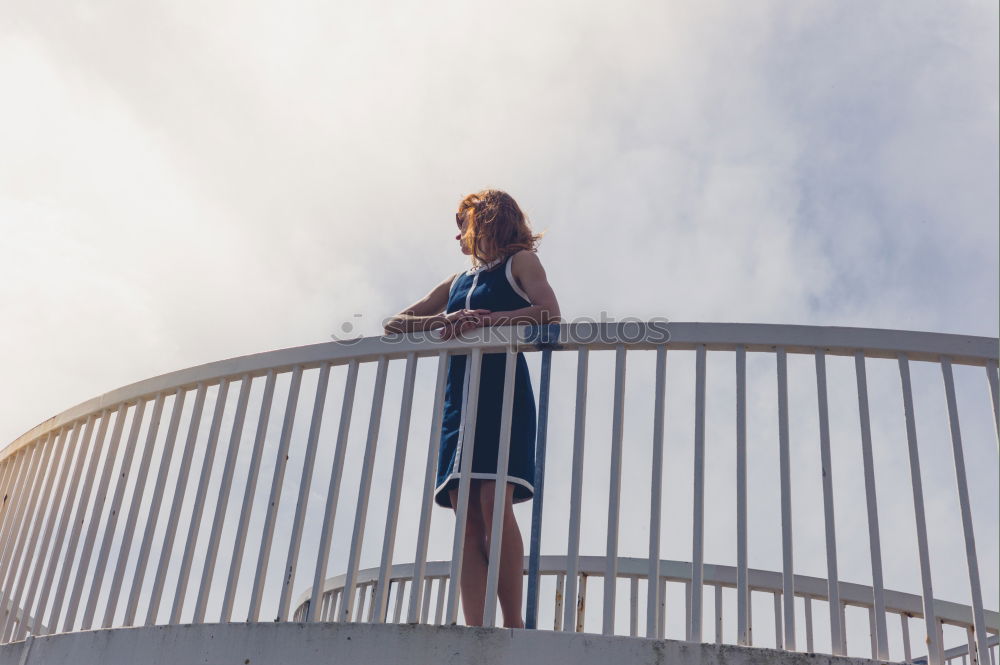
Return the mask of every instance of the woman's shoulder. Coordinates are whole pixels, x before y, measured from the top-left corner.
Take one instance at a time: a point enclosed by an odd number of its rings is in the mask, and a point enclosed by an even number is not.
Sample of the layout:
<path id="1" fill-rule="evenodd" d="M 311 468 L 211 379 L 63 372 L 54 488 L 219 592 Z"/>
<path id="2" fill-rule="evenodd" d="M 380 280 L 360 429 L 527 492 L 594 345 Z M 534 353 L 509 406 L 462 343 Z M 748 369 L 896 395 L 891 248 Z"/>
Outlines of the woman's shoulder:
<path id="1" fill-rule="evenodd" d="M 529 269 L 542 265 L 536 250 L 526 249 L 521 249 L 511 254 L 509 260 L 512 270 L 519 270 L 525 268 Z"/>

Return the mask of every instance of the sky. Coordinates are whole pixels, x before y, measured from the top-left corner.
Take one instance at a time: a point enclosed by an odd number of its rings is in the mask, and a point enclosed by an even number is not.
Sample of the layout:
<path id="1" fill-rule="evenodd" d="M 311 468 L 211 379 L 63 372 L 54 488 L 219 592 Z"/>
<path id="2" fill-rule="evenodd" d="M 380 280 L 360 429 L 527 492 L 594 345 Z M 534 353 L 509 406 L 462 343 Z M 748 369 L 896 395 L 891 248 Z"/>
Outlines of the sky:
<path id="1" fill-rule="evenodd" d="M 11 441 L 39 422 L 92 397 L 138 380 L 219 359 L 326 341 L 347 321 L 362 335 L 380 335 L 383 321 L 468 264 L 454 239 L 453 213 L 464 194 L 492 186 L 512 193 L 543 238 L 538 251 L 566 319 L 605 317 L 891 328 L 997 337 L 1000 308 L 998 9 L 996 3 L 753 2 L 489 3 L 15 2 L 0 8 L 0 155 L 0 359 L 7 379 L 0 390 L 0 439 Z M 996 446 L 981 369 L 958 377 L 976 411 L 964 427 L 975 478 L 973 495 L 986 524 L 996 524 Z M 996 527 L 979 534 L 987 607 L 997 608 Z M 760 365 L 760 411 L 774 417 L 773 359 Z M 856 397 L 846 391 L 839 397 L 855 414 L 833 423 L 849 446 L 857 440 Z M 962 568 L 940 582 L 957 601 L 967 594 L 968 574 Z M 933 496 L 955 494 L 945 455 L 939 484 L 925 480 Z M 671 365 L 680 391 L 691 386 L 689 357 Z M 797 358 L 789 370 L 815 391 L 808 358 Z M 709 436 L 723 438 L 728 412 L 710 413 Z M 928 383 L 928 411 L 944 409 L 938 384 Z M 890 403 L 886 437 L 898 437 L 899 406 Z M 727 399 L 728 356 L 718 367 L 719 400 Z M 885 480 L 905 501 L 909 478 L 904 474 Z M 815 393 L 801 408 L 803 429 L 815 420 Z M 821 574 L 823 548 L 799 558 Z M 678 409 L 679 437 L 689 437 L 689 410 Z M 884 463 L 906 465 L 905 448 L 896 448 Z M 649 373 L 629 374 L 640 396 Z M 572 396 L 572 361 L 566 358 L 563 377 Z M 885 379 L 885 391 L 899 390 L 897 375 Z M 677 474 L 691 465 L 681 451 Z"/>

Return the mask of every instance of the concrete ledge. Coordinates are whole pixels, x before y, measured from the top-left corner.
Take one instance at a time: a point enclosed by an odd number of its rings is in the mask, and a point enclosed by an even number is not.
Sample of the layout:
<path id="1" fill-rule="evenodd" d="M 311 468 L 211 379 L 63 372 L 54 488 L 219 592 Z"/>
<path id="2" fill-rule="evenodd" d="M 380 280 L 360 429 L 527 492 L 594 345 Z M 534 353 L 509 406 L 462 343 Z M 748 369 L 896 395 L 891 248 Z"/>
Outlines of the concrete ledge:
<path id="1" fill-rule="evenodd" d="M 0 665 L 183 665 L 187 664 L 266 665 L 298 665 L 314 663 L 329 665 L 396 665 L 400 664 L 467 665 L 529 665 L 534 664 L 625 665 L 758 665 L 777 663 L 791 665 L 849 665 L 872 664 L 872 660 L 800 653 L 787 653 L 770 649 L 623 637 L 613 637 L 534 630 L 468 628 L 460 626 L 394 625 L 319 623 L 234 623 L 123 628 L 52 635 L 0 647 Z"/>

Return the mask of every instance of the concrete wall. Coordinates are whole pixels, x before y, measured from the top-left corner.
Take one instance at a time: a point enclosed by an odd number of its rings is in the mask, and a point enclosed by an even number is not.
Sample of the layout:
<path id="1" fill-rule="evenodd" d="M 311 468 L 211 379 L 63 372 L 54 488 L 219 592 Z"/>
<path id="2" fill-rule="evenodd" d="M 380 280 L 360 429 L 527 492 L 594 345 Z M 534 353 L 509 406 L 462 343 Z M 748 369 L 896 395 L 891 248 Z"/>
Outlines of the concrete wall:
<path id="1" fill-rule="evenodd" d="M 102 630 L 41 637 L 0 647 L 0 665 L 183 665 L 189 663 L 213 665 L 300 665 L 319 662 L 325 665 L 387 665 L 432 663 L 436 665 L 527 665 L 538 663 L 593 665 L 637 665 L 641 664 L 702 665 L 844 665 L 873 662 L 865 659 L 844 658 L 798 653 L 788 654 L 770 649 L 696 644 L 678 641 L 520 630 L 408 625 L 265 623 L 255 624 L 184 625 Z"/>

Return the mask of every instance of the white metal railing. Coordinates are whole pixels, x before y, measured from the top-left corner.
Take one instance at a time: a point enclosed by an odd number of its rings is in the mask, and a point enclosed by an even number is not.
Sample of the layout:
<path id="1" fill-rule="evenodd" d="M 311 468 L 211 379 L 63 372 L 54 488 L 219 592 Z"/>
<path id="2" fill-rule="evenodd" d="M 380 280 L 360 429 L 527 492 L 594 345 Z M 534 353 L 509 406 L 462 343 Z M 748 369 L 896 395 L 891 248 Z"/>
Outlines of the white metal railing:
<path id="1" fill-rule="evenodd" d="M 394 621 L 403 619 L 403 607 L 393 580 L 408 580 L 406 622 L 427 621 L 429 580 L 459 579 L 472 454 L 465 454 L 449 563 L 430 563 L 432 496 L 448 358 L 467 353 L 471 396 L 476 396 L 483 353 L 507 353 L 499 469 L 508 455 L 515 352 L 540 352 L 538 462 L 528 561 L 527 625 L 537 626 L 540 577 L 561 575 L 557 598 L 583 598 L 587 577 L 603 576 L 601 633 L 639 635 L 638 582 L 645 580 L 645 637 L 662 637 L 666 580 L 683 580 L 686 588 L 684 638 L 703 641 L 704 588 L 714 587 L 718 610 L 722 587 L 736 588 L 737 644 L 752 645 L 751 590 L 774 595 L 776 646 L 798 651 L 794 597 L 805 600 L 807 649 L 812 650 L 811 599 L 829 602 L 831 654 L 849 655 L 843 607 L 868 607 L 873 657 L 889 660 L 887 614 L 899 613 L 909 662 L 907 619 L 922 618 L 930 663 L 944 663 L 943 625 L 965 629 L 971 661 L 989 663 L 991 636 L 1000 630 L 997 612 L 984 608 L 953 366 L 984 366 L 995 434 L 1000 441 L 997 364 L 998 339 L 893 330 L 750 324 L 636 322 L 486 329 L 445 343 L 423 334 L 312 345 L 216 362 L 141 381 L 76 406 L 30 430 L 0 452 L 0 641 L 102 627 L 241 620 L 358 620 L 357 589 L 370 588 L 369 620 L 385 621 L 392 599 Z M 913 362 L 937 364 L 941 372 L 958 496 L 972 604 L 963 607 L 934 597 L 911 372 Z M 885 591 L 867 374 L 868 359 L 891 359 L 898 365 L 919 570 L 919 596 Z M 748 420 L 753 414 L 747 392 L 748 355 L 771 356 L 776 362 L 781 541 L 781 572 L 754 571 L 748 567 Z M 794 573 L 789 418 L 789 355 L 812 356 L 816 388 L 827 572 L 823 580 Z M 708 357 L 734 356 L 736 498 L 735 567 L 705 563 L 706 407 Z M 694 403 L 691 562 L 660 560 L 667 352 L 694 355 Z M 626 360 L 636 351 L 655 351 L 652 394 L 648 558 L 620 557 L 621 546 L 635 542 L 636 532 L 621 533 L 622 457 L 633 441 L 626 438 Z M 863 530 L 836 533 L 827 370 L 828 358 L 853 358 L 867 514 Z M 614 353 L 605 555 L 595 558 L 581 554 L 584 463 L 590 359 Z M 552 356 L 576 353 L 572 425 L 552 433 L 572 442 L 572 461 L 546 472 L 550 479 L 569 476 L 568 541 L 557 565 L 540 553 L 546 460 Z M 862 587 L 839 579 L 837 536 L 869 540 L 872 585 Z M 386 393 L 397 416 L 390 480 L 375 482 Z M 486 626 L 495 624 L 500 530 L 494 519 L 487 577 Z M 413 405 L 429 418 L 429 438 L 420 465 L 407 464 Z M 406 574 L 398 574 L 396 546 L 401 514 L 407 510 L 415 542 Z M 439 584 L 435 622 L 457 623 L 459 585 Z M 358 386 L 371 389 L 364 446 L 351 435 Z M 564 629 L 583 629 L 582 606 L 566 602 L 553 624 Z M 341 399 L 335 440 L 322 430 L 331 390 Z M 628 612 L 617 606 L 617 580 L 624 577 L 630 584 Z M 332 605 L 328 578 L 340 565 L 340 603 Z M 374 553 L 365 532 L 382 525 L 382 540 Z M 417 376 L 421 358 L 435 362 L 433 376 Z M 337 511 L 347 506 L 357 477 L 353 520 Z M 389 381 L 390 369 L 403 364 L 401 388 Z M 475 431 L 475 399 L 468 407 L 465 428 Z M 308 587 L 309 598 L 292 608 L 292 593 Z M 253 435 L 245 446 L 246 427 L 256 419 Z M 372 498 L 386 509 L 369 515 Z M 502 506 L 501 482 L 493 505 Z M 295 425 L 308 422 L 304 438 Z M 296 417 L 311 406 L 307 420 Z"/>
<path id="2" fill-rule="evenodd" d="M 400 623 L 403 618 L 402 609 L 407 600 L 413 598 L 414 564 L 395 564 L 387 572 L 379 567 L 359 571 L 351 621 Z M 589 578 L 603 578 L 605 569 L 604 557 L 579 557 L 577 564 L 577 595 L 573 603 L 565 597 L 567 561 L 566 556 L 541 556 L 539 572 L 541 576 L 554 578 L 552 601 L 552 631 L 563 631 L 564 610 L 567 605 L 575 608 L 575 631 L 582 632 L 586 615 L 587 582 Z M 796 574 L 793 581 L 796 597 L 802 599 L 806 618 L 806 652 L 814 652 L 813 601 L 837 607 L 842 626 L 846 606 L 865 608 L 871 627 L 875 624 L 872 586 L 841 582 L 836 602 L 830 600 L 828 580 Z M 423 601 L 417 622 L 438 625 L 443 624 L 444 591 L 450 584 L 450 561 L 426 562 L 423 590 L 418 595 Z M 906 662 L 926 662 L 926 658 L 911 658 L 909 622 L 912 617 L 922 618 L 922 600 L 920 595 L 884 590 L 884 611 L 897 617 Z M 628 635 L 638 637 L 640 585 L 649 586 L 648 559 L 619 558 L 617 579 L 629 582 Z M 737 568 L 732 566 L 705 565 L 703 584 L 712 589 L 715 596 L 713 642 L 722 644 L 724 619 L 729 616 L 722 599 L 722 588 L 737 588 Z M 662 638 L 665 632 L 664 591 L 667 583 L 680 583 L 688 590 L 692 582 L 691 562 L 660 560 L 656 573 L 659 589 L 660 605 L 654 637 Z M 783 605 L 784 582 L 781 573 L 755 569 L 747 569 L 748 594 L 757 593 L 773 598 L 776 616 Z M 345 575 L 325 579 L 319 598 L 318 616 L 321 621 L 333 621 L 344 601 Z M 973 621 L 971 607 L 935 600 L 937 621 L 954 625 L 970 625 Z M 312 589 L 299 597 L 293 617 L 299 622 L 309 617 Z M 392 602 L 378 606 L 373 602 L 383 574 L 389 580 L 388 593 Z M 969 643 L 947 650 L 944 655 L 947 662 L 969 654 Z M 776 644 L 782 642 L 782 622 L 774 623 Z M 987 641 L 994 656 L 998 639 L 996 634 Z M 872 651 L 877 650 L 875 630 L 870 635 Z M 433 609 L 431 603 L 435 586 L 438 593 Z M 752 645 L 752 631 L 747 630 L 748 645 Z M 528 557 L 525 557 L 524 574 L 528 574 Z M 993 611 L 990 621 L 998 620 Z"/>

